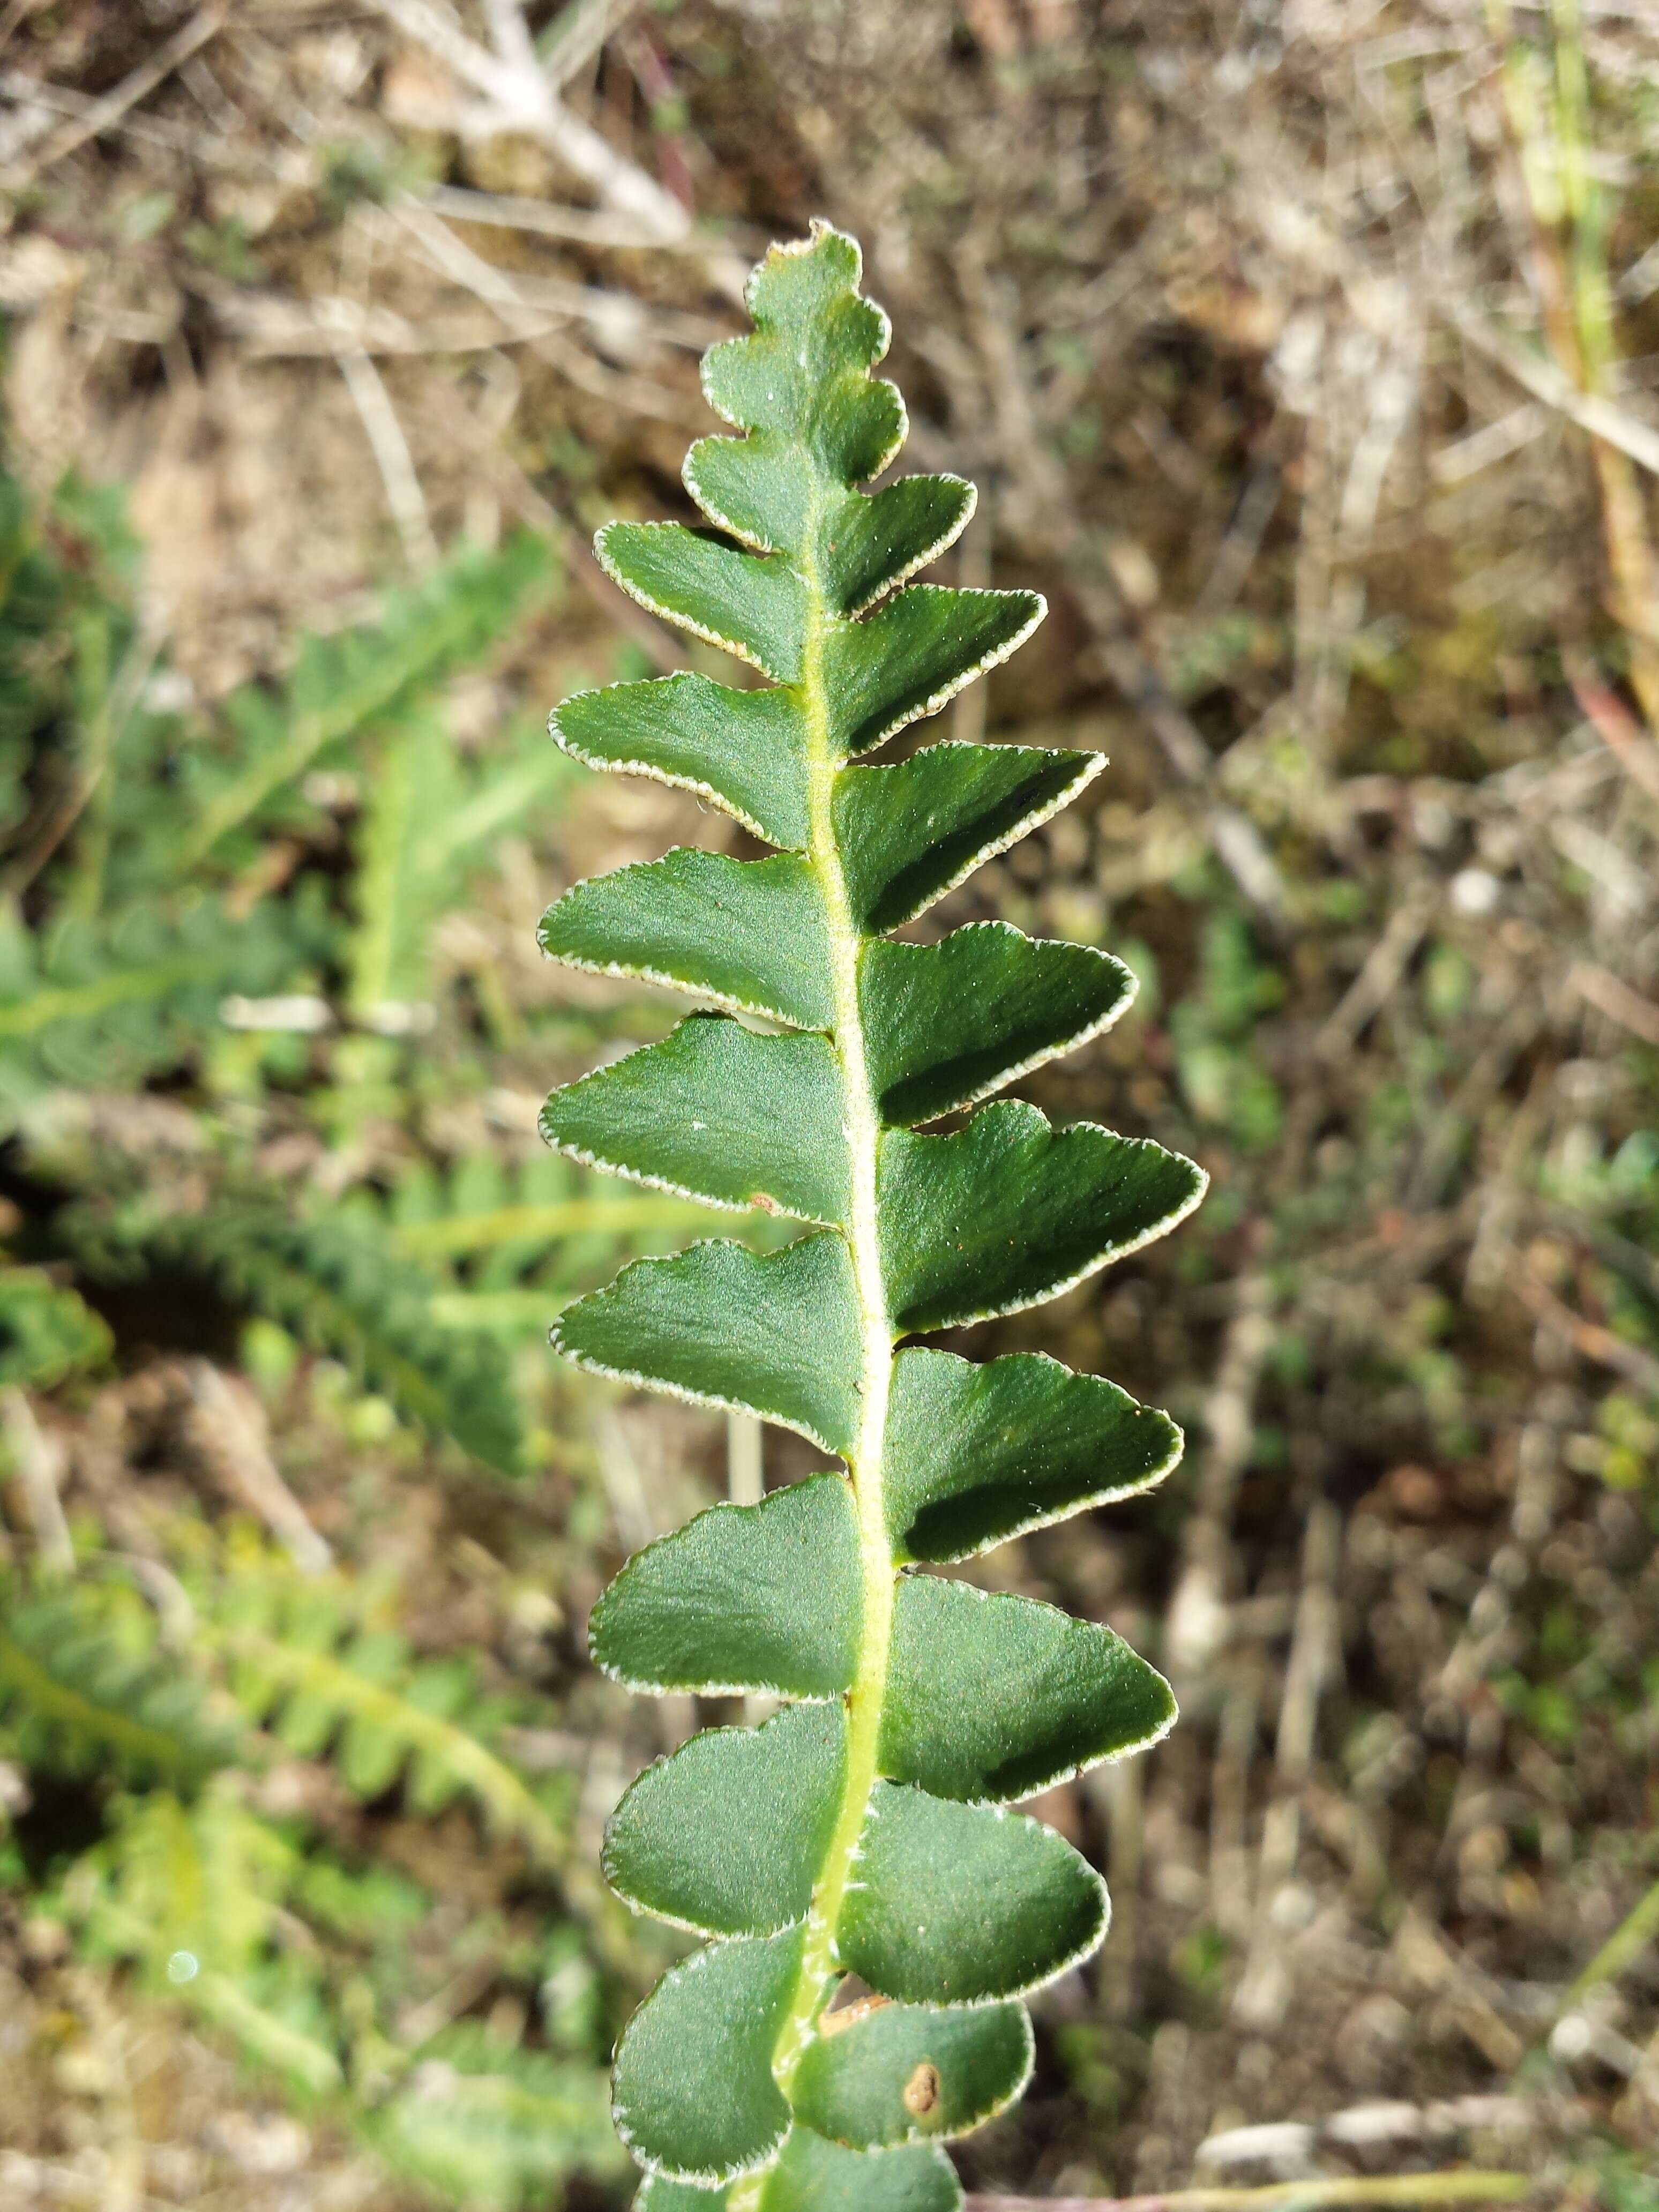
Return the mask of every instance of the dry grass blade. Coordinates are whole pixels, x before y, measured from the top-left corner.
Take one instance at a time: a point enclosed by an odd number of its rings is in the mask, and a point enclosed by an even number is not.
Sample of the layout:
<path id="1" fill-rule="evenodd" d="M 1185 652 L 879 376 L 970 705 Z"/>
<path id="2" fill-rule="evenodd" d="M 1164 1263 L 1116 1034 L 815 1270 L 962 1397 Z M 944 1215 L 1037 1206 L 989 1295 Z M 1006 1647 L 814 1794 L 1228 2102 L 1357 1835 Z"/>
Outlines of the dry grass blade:
<path id="1" fill-rule="evenodd" d="M 432 566 L 439 557 L 439 550 L 407 440 L 383 380 L 367 352 L 343 350 L 337 356 L 341 372 L 358 411 L 386 487 L 387 502 L 398 526 L 410 567 L 417 570 Z"/>
<path id="2" fill-rule="evenodd" d="M 1468 2171 L 1407 2177 L 1340 2178 L 1295 2181 L 1251 2187 L 1199 2187 L 1109 2199 L 1061 2197 L 1038 2198 L 995 2195 L 969 2196 L 966 2201 L 972 2212 L 1343 2212 L 1343 2208 L 1382 2207 L 1413 2208 L 1455 2204 L 1480 2206 L 1519 2202 L 1531 2191 L 1529 2177 L 1512 2171 Z"/>
<path id="3" fill-rule="evenodd" d="M 38 149 L 0 175 L 0 185 L 13 192 L 22 192 L 45 171 L 64 160 L 88 142 L 113 127 L 136 106 L 194 56 L 224 27 L 228 14 L 228 0 L 216 0 L 198 10 L 184 27 L 105 95 L 92 102 Z"/>
<path id="4" fill-rule="evenodd" d="M 1583 392 L 1548 358 L 1531 352 L 1461 301 L 1447 309 L 1454 325 L 1468 343 L 1500 366 L 1517 384 L 1594 438 L 1609 445 L 1652 474 L 1659 475 L 1659 432 L 1601 395 Z"/>

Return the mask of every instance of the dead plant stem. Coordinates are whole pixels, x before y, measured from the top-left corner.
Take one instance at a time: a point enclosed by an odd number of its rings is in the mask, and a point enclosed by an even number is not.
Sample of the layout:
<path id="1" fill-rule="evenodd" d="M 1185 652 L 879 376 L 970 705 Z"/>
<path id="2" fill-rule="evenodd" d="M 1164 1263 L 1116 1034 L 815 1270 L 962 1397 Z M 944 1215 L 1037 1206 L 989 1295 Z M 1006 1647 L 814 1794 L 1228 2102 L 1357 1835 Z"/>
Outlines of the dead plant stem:
<path id="1" fill-rule="evenodd" d="M 1314 2179 L 1244 2187 L 1202 2187 L 1110 2199 L 1072 2197 L 1032 2198 L 972 2194 L 965 2199 L 967 2212 L 1339 2212 L 1339 2208 L 1425 2206 L 1513 2203 L 1526 2196 L 1531 2185 L 1528 2176 L 1515 2171 L 1470 2170 L 1413 2176 Z"/>

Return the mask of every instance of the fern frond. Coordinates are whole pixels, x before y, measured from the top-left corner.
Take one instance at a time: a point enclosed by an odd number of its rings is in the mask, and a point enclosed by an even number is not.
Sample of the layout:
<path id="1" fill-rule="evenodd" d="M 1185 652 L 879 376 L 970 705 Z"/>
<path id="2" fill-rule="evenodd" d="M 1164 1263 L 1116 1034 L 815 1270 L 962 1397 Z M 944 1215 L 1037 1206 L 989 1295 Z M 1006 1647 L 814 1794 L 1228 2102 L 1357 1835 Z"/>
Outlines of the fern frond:
<path id="1" fill-rule="evenodd" d="M 556 1345 L 588 1369 L 796 1429 L 846 1463 L 747 1507 L 717 1507 L 637 1555 L 594 1608 L 591 1646 L 605 1671 L 642 1691 L 769 1692 L 790 1702 L 763 1727 L 701 1735 L 633 1785 L 608 1830 L 605 1871 L 627 1902 L 712 1939 L 658 1984 L 618 2046 L 614 2112 L 658 2212 L 690 2212 L 719 2191 L 732 2211 L 955 2205 L 960 2192 L 937 2147 L 1000 2112 L 1024 2086 L 1033 2045 L 1022 1997 L 1085 1958 L 1104 1935 L 1108 1904 L 1099 1876 L 1058 1834 L 1007 1808 L 1058 1779 L 1155 1741 L 1174 1717 L 1168 1686 L 1105 1627 L 910 1569 L 967 1557 L 1023 1529 L 1147 1487 L 1176 1462 L 1179 1432 L 1107 1382 L 1019 1354 L 978 1365 L 906 1339 L 1044 1302 L 1167 1231 L 1198 1202 L 1205 1178 L 1189 1160 L 1087 1123 L 1057 1128 L 1028 1103 L 979 1102 L 1105 1029 L 1131 1002 L 1134 979 L 1107 954 L 981 923 L 921 945 L 887 936 L 1076 794 L 1103 765 L 1094 755 L 950 743 L 884 767 L 866 757 L 1012 652 L 1043 617 L 1036 594 L 908 583 L 966 525 L 973 489 L 953 477 L 914 477 L 866 495 L 904 438 L 902 402 L 870 373 L 887 348 L 887 319 L 860 295 L 857 246 L 823 226 L 760 264 L 748 293 L 756 330 L 706 357 L 704 392 L 739 436 L 703 439 L 687 458 L 685 484 L 720 537 L 670 525 L 616 523 L 599 540 L 608 572 L 653 611 L 758 668 L 769 687 L 735 691 L 690 675 L 580 694 L 555 712 L 554 736 L 579 758 L 694 788 L 779 850 L 757 861 L 686 849 L 576 885 L 543 919 L 544 949 L 576 967 L 662 983 L 718 1008 L 550 1099 L 544 1131 L 574 1157 L 724 1206 L 754 1206 L 805 1224 L 795 1243 L 764 1255 L 720 1241 L 636 1263 L 560 1316 Z M 837 2012 L 849 1975 L 878 2002 Z M 916 1127 L 978 1106 L 947 1134 Z"/>
<path id="2" fill-rule="evenodd" d="M 471 1667 L 460 1661 L 417 1659 L 400 1634 L 362 1625 L 346 1593 L 313 1578 L 297 1583 L 274 1570 L 264 1581 L 247 1572 L 234 1578 L 200 1632 L 204 1644 L 224 1659 L 231 1692 L 251 1721 L 270 1728 L 290 1751 L 307 1758 L 330 1751 L 348 1788 L 367 1800 L 401 1784 L 414 1812 L 430 1815 L 461 1796 L 477 1805 L 493 1832 L 520 1840 L 540 1863 L 553 1864 L 563 1851 L 561 1830 L 544 1803 L 489 1741 L 513 1716 L 510 1706 L 480 1696 Z"/>
<path id="3" fill-rule="evenodd" d="M 345 1210 L 325 1220 L 283 1211 L 273 1196 L 229 1194 L 195 1214 L 162 1214 L 143 1201 L 109 1214 L 82 1207 L 75 1226 L 87 1265 L 118 1272 L 141 1254 L 213 1273 L 234 1297 L 289 1328 L 307 1345 L 343 1361 L 415 1425 L 434 1436 L 449 1436 L 482 1462 L 507 1474 L 518 1470 L 522 1438 L 506 1354 L 488 1336 L 446 1328 L 433 1319 L 430 1306 L 442 1286 L 389 1240 L 374 1213 L 362 1220 Z"/>
<path id="4" fill-rule="evenodd" d="M 236 1733 L 223 1716 L 214 1712 L 200 1674 L 131 1633 L 122 1634 L 103 1593 L 75 1583 L 32 1592 L 15 1581 L 0 1583 L 0 1709 L 22 1764 L 77 1776 L 108 1770 L 129 1780 L 159 1779 L 192 1787 L 235 1756 Z"/>
<path id="5" fill-rule="evenodd" d="M 540 541 L 521 533 L 496 551 L 464 550 L 413 588 L 388 594 L 378 621 L 333 635 L 305 640 L 288 680 L 275 693 L 253 685 L 234 696 L 223 709 L 231 742 L 223 751 L 199 750 L 188 763 L 185 797 L 194 819 L 169 855 L 173 881 L 188 880 L 210 860 L 224 866 L 236 863 L 239 840 L 341 744 L 400 716 L 452 671 L 476 661 L 517 619 L 530 592 L 550 579 L 548 552 Z"/>
<path id="6" fill-rule="evenodd" d="M 467 764 L 437 719 L 411 712 L 380 757 L 367 797 L 355 886 L 358 921 L 349 948 L 349 1005 L 358 1018 L 371 1021 L 383 1006 L 424 1000 L 428 995 L 433 931 L 441 915 L 463 897 L 471 869 L 507 830 L 547 802 L 569 767 L 538 734 L 534 746 L 514 741 L 510 759 Z"/>
<path id="7" fill-rule="evenodd" d="M 0 1129 L 10 1128 L 32 1098 L 60 1086 L 100 1091 L 140 1084 L 148 1075 L 190 1061 L 204 1037 L 217 1031 L 219 1006 L 229 992 L 262 995 L 280 990 L 306 965 L 311 948 L 284 913 L 266 907 L 245 918 L 233 917 L 216 899 L 190 898 L 173 907 L 146 904 L 99 922 L 69 914 L 40 936 L 27 929 L 15 910 L 0 910 Z"/>
<path id="8" fill-rule="evenodd" d="M 152 1790 L 122 1805 L 109 1838 L 75 1866 L 66 1886 L 65 1904 L 82 1929 L 88 1954 L 135 1964 L 152 1993 L 182 2003 L 223 2033 L 257 2064 L 283 2077 L 300 2093 L 323 2097 L 340 2091 L 346 2079 L 332 2033 L 308 1988 L 285 1990 L 267 1955 L 300 1861 L 292 1844 L 221 1784 L 189 1803 L 164 1790 Z"/>
<path id="9" fill-rule="evenodd" d="M 112 1341 L 106 1325 L 73 1289 L 59 1285 L 43 1269 L 0 1264 L 0 1389 L 9 1385 L 49 1389 L 72 1374 L 100 1365 L 108 1357 Z"/>
<path id="10" fill-rule="evenodd" d="M 399 1250 L 422 1261 L 465 1261 L 479 1290 L 505 1290 L 531 1270 L 550 1267 L 562 1283 L 586 1274 L 588 1283 L 631 1252 L 650 1252 L 711 1221 L 705 1203 L 670 1192 L 620 1192 L 549 1152 L 510 1165 L 496 1152 L 467 1152 L 443 1176 L 422 1164 L 398 1182 L 387 1209 L 387 1223 Z"/>
<path id="11" fill-rule="evenodd" d="M 523 1249 L 540 1255 L 550 1243 L 575 1237 L 627 1238 L 659 1234 L 672 1236 L 706 1219 L 701 1202 L 677 1202 L 672 1199 L 617 1199 L 601 1194 L 510 1203 L 471 1213 L 456 1213 L 403 1225 L 397 1235 L 401 1249 L 415 1255 L 458 1258 L 486 1253 L 493 1257 Z"/>
<path id="12" fill-rule="evenodd" d="M 618 1191 L 550 1152 L 511 1162 L 493 1150 L 464 1154 L 445 1172 L 421 1161 L 399 1177 L 387 1200 L 374 1201 L 355 1193 L 347 1212 L 380 1222 L 379 1235 L 422 1267 L 456 1271 L 453 1288 L 435 1292 L 427 1309 L 434 1324 L 459 1331 L 497 1333 L 504 1341 L 544 1340 L 550 1310 L 602 1279 L 624 1258 L 670 1249 L 684 1234 L 711 1224 L 707 1204 L 666 1190 Z M 760 1218 L 752 1221 L 752 1242 L 776 1241 L 777 1225 Z"/>
<path id="13" fill-rule="evenodd" d="M 619 2163 L 608 2122 L 601 2078 L 592 2069 L 495 2042 L 475 2023 L 464 2023 L 428 2045 L 410 2079 L 363 2123 L 360 2131 L 391 2168 L 442 2205 L 464 2203 L 479 2212 L 521 2212 L 555 2201 L 561 2186 L 577 2171 L 600 2179 Z"/>

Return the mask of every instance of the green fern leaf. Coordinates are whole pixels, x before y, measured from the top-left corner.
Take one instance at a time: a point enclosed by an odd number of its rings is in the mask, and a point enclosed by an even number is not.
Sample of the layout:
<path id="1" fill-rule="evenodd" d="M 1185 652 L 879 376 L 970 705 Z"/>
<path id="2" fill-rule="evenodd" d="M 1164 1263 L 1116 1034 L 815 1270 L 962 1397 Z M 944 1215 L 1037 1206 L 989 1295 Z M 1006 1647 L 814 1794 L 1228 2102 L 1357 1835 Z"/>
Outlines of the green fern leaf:
<path id="1" fill-rule="evenodd" d="M 390 2167 L 444 2206 L 465 2204 L 477 2212 L 520 2212 L 556 2201 L 561 2186 L 576 2172 L 600 2178 L 618 2163 L 607 2122 L 601 2079 L 591 2068 L 495 2042 L 477 2023 L 464 2023 L 423 2047 L 419 2063 L 407 2081 L 361 2124 L 360 2131 Z"/>
<path id="2" fill-rule="evenodd" d="M 190 880 L 206 862 L 230 866 L 253 856 L 246 834 L 292 804 L 299 781 L 349 741 L 406 715 L 453 671 L 477 661 L 518 617 L 532 590 L 546 585 L 550 568 L 544 544 L 522 533 L 495 552 L 465 550 L 411 589 L 389 593 L 377 621 L 327 636 L 306 639 L 287 682 L 276 692 L 253 685 L 234 695 L 223 709 L 231 742 L 223 750 L 199 749 L 186 761 L 185 797 L 194 819 L 182 836 L 176 832 L 167 856 L 172 881 Z M 176 826 L 179 800 L 175 793 L 167 811 Z"/>
<path id="3" fill-rule="evenodd" d="M 710 1224 L 705 1203 L 653 1190 L 620 1193 L 550 1152 L 510 1162 L 492 1148 L 465 1154 L 445 1173 L 420 1160 L 411 1164 L 384 1201 L 356 1192 L 343 1212 L 417 1264 L 420 1279 L 433 1273 L 448 1276 L 448 1287 L 433 1289 L 425 1310 L 433 1325 L 474 1339 L 489 1334 L 512 1349 L 545 1341 L 550 1310 L 600 1280 L 626 1256 L 672 1248 L 684 1235 Z M 777 1238 L 779 1224 L 750 1216 L 749 1229 L 756 1241 Z"/>
<path id="4" fill-rule="evenodd" d="M 417 1661 L 401 1635 L 362 1626 L 346 1591 L 312 1577 L 300 1583 L 274 1570 L 263 1580 L 245 1572 L 231 1583 L 218 1617 L 201 1625 L 201 1639 L 228 1663 L 230 1691 L 250 1720 L 270 1728 L 292 1753 L 307 1758 L 331 1751 L 346 1786 L 367 1800 L 402 1784 L 414 1811 L 430 1815 L 460 1796 L 476 1804 L 495 1832 L 517 1838 L 544 1865 L 562 1856 L 562 1833 L 544 1803 L 489 1741 L 511 1712 L 479 1695 L 470 1668 L 446 1660 Z"/>
<path id="5" fill-rule="evenodd" d="M 65 1905 L 81 1929 L 88 1954 L 132 1962 L 152 1993 L 182 2004 L 224 2035 L 258 2066 L 284 2078 L 295 2093 L 316 2098 L 337 2094 L 346 2085 L 336 2038 L 309 1987 L 294 1987 L 269 1958 L 281 1911 L 301 1863 L 292 1843 L 246 1807 L 231 1785 L 219 1784 L 187 1803 L 166 1790 L 152 1790 L 118 1804 L 110 1836 L 73 1868 L 65 1886 Z"/>
<path id="6" fill-rule="evenodd" d="M 429 1311 L 441 1285 L 392 1246 L 375 1214 L 360 1221 L 348 1211 L 319 1221 L 287 1212 L 268 1197 L 227 1195 L 199 1213 L 160 1216 L 144 1202 L 108 1214 L 84 1206 L 70 1224 L 88 1267 L 119 1273 L 141 1253 L 214 1273 L 234 1297 L 290 1328 L 307 1344 L 344 1362 L 414 1424 L 433 1435 L 450 1437 L 486 1464 L 508 1474 L 518 1470 L 522 1438 L 506 1354 L 489 1336 L 441 1328 Z"/>
<path id="7" fill-rule="evenodd" d="M 57 1283 L 43 1269 L 0 1265 L 0 1389 L 11 1385 L 49 1389 L 73 1373 L 100 1365 L 109 1356 L 112 1340 L 106 1325 L 73 1290 Z"/>
<path id="8" fill-rule="evenodd" d="M 380 758 L 367 796 L 354 893 L 359 920 L 349 949 L 349 1005 L 356 1018 L 373 1023 L 382 1008 L 428 998 L 432 932 L 443 911 L 458 902 L 468 884 L 470 869 L 500 836 L 545 802 L 569 765 L 539 741 L 533 750 L 515 739 L 514 757 L 489 760 L 486 773 L 467 769 L 446 728 L 437 718 L 410 711 Z"/>
<path id="9" fill-rule="evenodd" d="M 1028 1103 L 978 1102 L 1108 1026 L 1131 1002 L 1133 978 L 1107 954 L 981 923 L 922 945 L 886 937 L 1077 793 L 1101 765 L 1092 756 L 950 743 L 884 767 L 862 758 L 1015 649 L 1043 615 L 1036 594 L 908 583 L 967 522 L 974 494 L 955 477 L 911 477 L 866 495 L 905 432 L 897 392 L 869 374 L 887 346 L 886 318 L 860 295 L 855 244 L 820 225 L 803 246 L 772 249 L 750 281 L 754 331 L 707 356 L 705 392 L 739 434 L 694 446 L 684 481 L 720 538 L 670 525 L 613 525 L 599 540 L 607 570 L 647 607 L 757 667 L 771 687 L 738 692 L 689 675 L 581 695 L 556 711 L 553 734 L 578 758 L 694 788 L 781 850 L 757 861 L 684 850 L 574 887 L 542 922 L 544 948 L 574 966 L 666 984 L 718 1008 L 549 1100 L 544 1133 L 578 1158 L 722 1206 L 758 1206 L 807 1224 L 795 1242 L 763 1256 L 727 1242 L 637 1262 L 560 1317 L 557 1348 L 593 1370 L 795 1428 L 846 1463 L 747 1507 L 716 1507 L 635 1557 L 593 1611 L 590 1641 L 600 1667 L 639 1690 L 771 1692 L 791 1702 L 764 1727 L 699 1735 L 634 1785 L 610 1826 L 605 1871 L 629 1903 L 714 1939 L 663 1979 L 623 2037 L 614 2078 L 617 2127 L 647 2174 L 650 2206 L 720 2189 L 732 2209 L 955 2204 L 958 2191 L 935 2147 L 1004 2109 L 1030 2074 L 1031 2030 L 1020 1999 L 1089 1954 L 1107 1925 L 1104 1886 L 1067 1843 L 1008 1806 L 1065 1776 L 1153 1741 L 1174 1718 L 1168 1686 L 1105 1627 L 912 1571 L 1157 1482 L 1178 1456 L 1178 1431 L 1110 1384 L 1029 1355 L 974 1364 L 906 1339 L 1047 1301 L 1173 1226 L 1198 1202 L 1205 1178 L 1189 1160 L 1086 1123 L 1059 1128 Z M 949 1133 L 916 1133 L 916 1124 L 979 1106 Z M 874 2002 L 836 2007 L 849 1975 Z"/>
<path id="10" fill-rule="evenodd" d="M 150 1636 L 113 1615 L 107 1593 L 74 1583 L 31 1592 L 16 1583 L 0 1581 L 0 1717 L 6 1721 L 18 1759 L 26 1765 L 76 1775 L 112 1774 L 131 1781 L 162 1780 L 179 1787 L 195 1786 L 235 1756 L 235 1731 L 210 1705 L 205 1684 L 198 1672 L 155 1649 Z"/>
<path id="11" fill-rule="evenodd" d="M 877 2153 L 851 2152 L 796 2121 L 777 2163 L 764 2180 L 763 2199 L 769 2212 L 864 2212 L 872 2205 L 885 2212 L 956 2212 L 962 2193 L 946 2154 L 936 2146 L 918 2144 Z M 640 2212 L 708 2212 L 711 2202 L 722 2203 L 727 2192 L 710 2192 L 652 2173 L 635 2200 Z"/>
<path id="12" fill-rule="evenodd" d="M 174 904 L 142 904 L 103 922 L 67 914 L 41 936 L 29 931 L 15 911 L 0 911 L 0 1131 L 9 1130 L 32 1099 L 50 1090 L 136 1087 L 152 1073 L 190 1061 L 204 1037 L 218 1031 L 220 1005 L 228 993 L 263 995 L 283 988 L 306 964 L 310 948 L 288 916 L 267 905 L 239 920 L 215 899 L 189 898 Z"/>

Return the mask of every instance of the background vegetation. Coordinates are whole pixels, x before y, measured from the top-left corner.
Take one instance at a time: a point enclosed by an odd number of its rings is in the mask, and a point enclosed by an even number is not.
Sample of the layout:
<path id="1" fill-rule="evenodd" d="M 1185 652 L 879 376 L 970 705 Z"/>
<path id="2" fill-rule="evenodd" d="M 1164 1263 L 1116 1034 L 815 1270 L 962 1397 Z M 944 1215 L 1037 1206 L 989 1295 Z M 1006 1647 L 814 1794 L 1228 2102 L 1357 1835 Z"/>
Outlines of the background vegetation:
<path id="1" fill-rule="evenodd" d="M 1188 1462 L 1154 1499 L 999 1551 L 986 1572 L 1118 1626 L 1176 1680 L 1186 1723 L 1151 1757 L 1054 1792 L 1037 1808 L 1106 1867 L 1116 1921 L 1103 1960 L 1044 1996 L 1034 2095 L 965 2152 L 973 2186 L 1042 2195 L 1502 2167 L 1547 2203 L 1652 2212 L 1659 2151 L 1659 583 L 1650 527 L 1659 448 L 1659 33 L 1640 4 L 796 0 L 514 7 L 512 0 L 15 0 L 0 9 L 6 446 L 0 507 L 0 2203 L 295 2208 L 619 2204 L 629 2185 L 604 2110 L 609 2044 L 672 1944 L 604 1895 L 597 1832 L 630 1773 L 698 1723 L 690 1699 L 636 1708 L 584 1665 L 586 1611 L 624 1552 L 756 1471 L 752 1435 L 560 1374 L 543 1337 L 565 1297 L 702 1219 L 696 1206 L 591 1182 L 538 1146 L 533 1116 L 552 1083 L 668 1027 L 670 1007 L 540 962 L 536 914 L 596 867 L 735 834 L 678 793 L 578 776 L 540 734 L 558 695 L 684 658 L 599 576 L 585 542 L 606 515 L 685 514 L 675 472 L 747 259 L 822 212 L 866 239 L 871 291 L 893 312 L 916 459 L 981 482 L 957 574 L 1046 590 L 1043 641 L 957 703 L 960 732 L 1099 746 L 1113 765 L 1075 807 L 941 908 L 1111 945 L 1143 977 L 1136 1015 L 1030 1093 L 1199 1156 L 1216 1187 L 1188 1228 L 1041 1315 L 969 1333 L 975 1352 L 1041 1344 L 1171 1407 L 1189 1430 Z M 792 1440 L 768 1437 L 763 1480 L 801 1470 Z"/>

